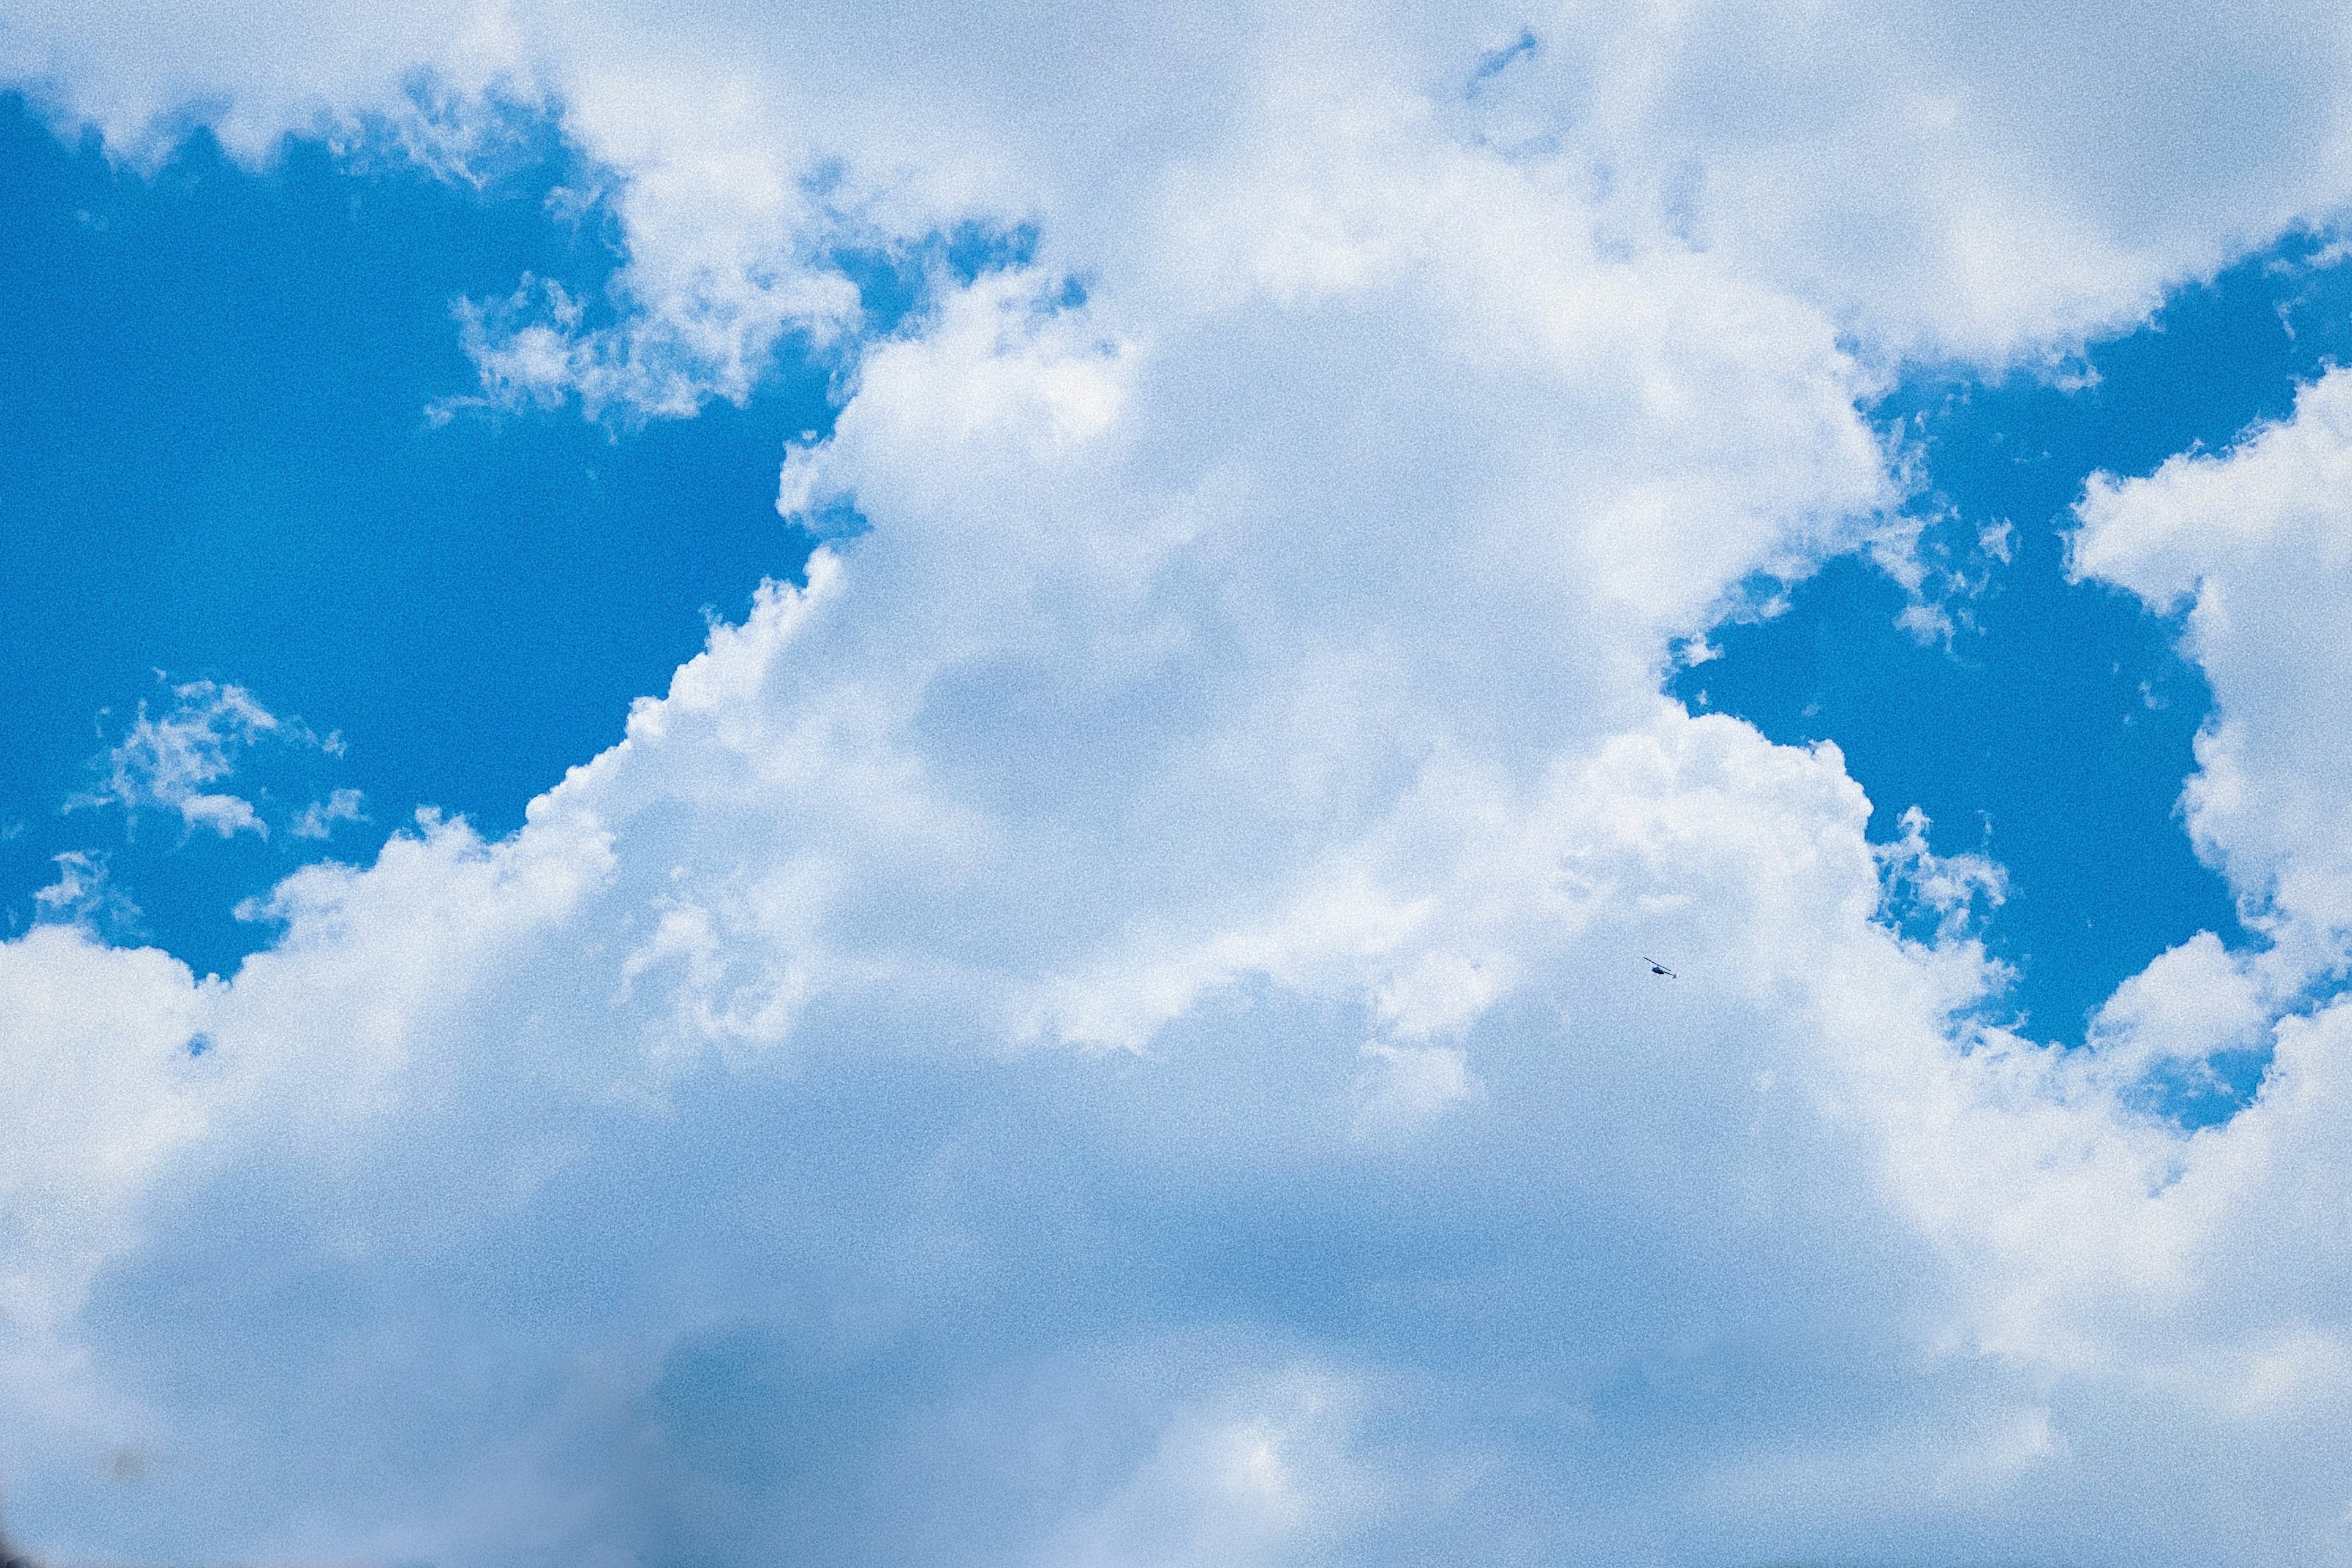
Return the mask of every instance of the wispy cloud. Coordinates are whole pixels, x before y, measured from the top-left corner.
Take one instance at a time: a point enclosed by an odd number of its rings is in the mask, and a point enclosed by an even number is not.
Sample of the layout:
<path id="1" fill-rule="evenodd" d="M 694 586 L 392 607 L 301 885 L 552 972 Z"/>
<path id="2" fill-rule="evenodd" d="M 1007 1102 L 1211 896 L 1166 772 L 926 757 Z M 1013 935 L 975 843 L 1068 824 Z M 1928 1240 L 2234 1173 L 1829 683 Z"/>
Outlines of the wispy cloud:
<path id="1" fill-rule="evenodd" d="M 336 788 L 325 802 L 312 801 L 295 820 L 289 830 L 297 838 L 324 840 L 331 837 L 335 824 L 341 822 L 362 822 L 367 820 L 362 809 L 362 792 L 352 788 Z"/>
<path id="2" fill-rule="evenodd" d="M 141 913 L 136 905 L 111 881 L 110 858 L 102 851 L 67 851 L 51 858 L 58 871 L 57 880 L 34 891 L 33 900 L 43 919 L 95 926 L 113 937 L 135 929 Z"/>
<path id="3" fill-rule="evenodd" d="M 210 831 L 225 840 L 245 832 L 267 839 L 271 830 L 254 800 L 219 786 L 233 777 L 248 752 L 266 741 L 333 755 L 343 750 L 339 734 L 318 737 L 303 722 L 272 714 L 242 686 L 199 680 L 171 686 L 169 708 L 155 713 L 142 699 L 125 735 L 93 763 L 104 779 L 97 789 L 70 800 L 68 807 L 119 806 L 136 818 L 142 811 L 161 811 L 177 817 L 185 832 Z M 294 825 L 297 837 L 323 837 L 332 821 L 357 818 L 358 797 L 355 792 L 340 791 L 324 805 L 314 804 Z"/>

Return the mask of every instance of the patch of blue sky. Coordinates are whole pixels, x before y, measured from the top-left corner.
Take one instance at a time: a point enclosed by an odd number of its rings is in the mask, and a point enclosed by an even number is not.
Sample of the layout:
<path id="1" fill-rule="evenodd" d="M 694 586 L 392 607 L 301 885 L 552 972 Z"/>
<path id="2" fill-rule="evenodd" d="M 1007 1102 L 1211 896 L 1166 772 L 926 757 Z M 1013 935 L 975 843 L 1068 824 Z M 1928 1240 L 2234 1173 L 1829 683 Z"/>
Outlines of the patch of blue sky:
<path id="1" fill-rule="evenodd" d="M 2145 474 L 2178 451 L 2226 448 L 2251 423 L 2288 416 L 2296 389 L 2352 347 L 2352 273 L 2321 237 L 2303 235 L 2178 294 L 2146 327 L 2092 347 L 2069 374 L 2018 374 L 1993 384 L 1933 371 L 1910 376 L 1875 411 L 1923 463 L 1921 560 L 1929 569 L 1916 596 L 1864 557 L 1844 558 L 1780 596 L 1784 608 L 1718 630 L 1716 658 L 1677 672 L 1672 689 L 1688 703 L 1740 714 L 1781 743 L 1834 741 L 1874 802 L 1873 837 L 1895 841 L 1907 807 L 1925 810 L 1935 851 L 1987 853 L 2007 871 L 2006 899 L 1981 923 L 1990 947 L 2018 972 L 2010 998 L 2034 1037 L 2078 1044 L 2089 1012 L 2156 954 L 2204 929 L 2248 943 L 2225 883 L 2195 856 L 2176 806 L 2211 698 L 2200 673 L 2178 652 L 2179 626 L 2101 584 L 2069 582 L 2064 563 L 2071 510 L 2089 473 Z M 2224 1118 L 2251 1093 L 2263 1062 L 2255 1055 L 2220 1065 L 2221 1077 L 2166 1096 L 2168 1110 L 2190 1123 Z"/>
<path id="2" fill-rule="evenodd" d="M 831 428 L 834 366 L 789 343 L 746 407 L 715 403 L 695 419 L 614 427 L 562 412 L 428 414 L 479 389 L 452 311 L 457 300 L 505 299 L 526 274 L 596 302 L 620 261 L 602 213 L 562 195 L 591 184 L 543 121 L 518 116 L 508 157 L 480 186 L 442 178 L 388 149 L 343 153 L 294 139 L 265 172 L 239 169 L 198 131 L 150 174 L 113 166 L 93 137 L 62 145 L 20 99 L 0 112 L 0 518 L 11 566 L 0 578 L 0 692 L 11 739 L 0 752 L 0 926 L 78 913 L 119 940 L 159 942 L 202 972 L 226 973 L 273 933 L 235 909 L 309 858 L 364 860 L 422 805 L 466 816 L 492 836 L 515 827 L 530 797 L 617 738 L 631 698 L 656 691 L 702 641 L 709 615 L 740 616 L 762 577 L 796 577 L 812 542 L 773 511 L 774 474 L 785 441 Z M 929 278 L 1026 261 L 1035 236 L 971 229 L 908 251 L 837 258 L 866 295 L 868 330 L 887 331 L 921 306 Z M 178 776 L 155 777 L 157 744 L 182 743 Z M 238 700 L 278 721 L 257 729 L 221 709 Z"/>

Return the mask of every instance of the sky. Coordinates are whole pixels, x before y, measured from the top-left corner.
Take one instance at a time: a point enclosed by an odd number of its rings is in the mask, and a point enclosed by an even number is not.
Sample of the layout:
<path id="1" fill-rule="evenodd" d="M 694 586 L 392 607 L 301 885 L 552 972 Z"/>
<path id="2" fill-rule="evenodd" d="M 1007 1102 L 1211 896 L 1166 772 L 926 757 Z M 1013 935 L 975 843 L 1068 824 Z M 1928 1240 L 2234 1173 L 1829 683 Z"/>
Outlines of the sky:
<path id="1" fill-rule="evenodd" d="M 476 4 L 0 5 L 0 1523 L 39 1563 L 727 1564 L 2351 1564 L 2352 738 L 2336 714 L 2352 671 L 2350 28 L 2332 6 L 1161 7 Z"/>
<path id="2" fill-rule="evenodd" d="M 1683 700 L 1740 714 L 1782 745 L 1834 742 L 1874 801 L 1872 837 L 1898 838 L 1903 811 L 1920 807 L 1939 850 L 1989 853 L 2005 870 L 2004 900 L 1984 923 L 1989 945 L 2018 973 L 2011 995 L 2033 1037 L 2079 1046 L 2089 1013 L 2152 957 L 2207 929 L 2245 945 L 2227 882 L 2200 862 L 2176 814 L 2180 781 L 2196 768 L 2191 742 L 2212 710 L 2210 686 L 2179 647 L 2179 618 L 2066 570 L 2072 506 L 2091 473 L 2147 474 L 2177 451 L 2228 449 L 2248 427 L 2291 416 L 2296 387 L 2320 377 L 2345 352 L 2352 285 L 2315 236 L 2299 231 L 2178 293 L 2144 323 L 2087 344 L 2063 373 L 1977 377 L 1921 366 L 1870 409 L 1921 468 L 1909 514 L 1924 524 L 1927 576 L 1914 585 L 1862 553 L 1839 560 L 1796 584 L 1759 584 L 1759 613 L 1727 624 L 1704 647 L 1723 657 L 1685 665 L 1671 686 Z"/>

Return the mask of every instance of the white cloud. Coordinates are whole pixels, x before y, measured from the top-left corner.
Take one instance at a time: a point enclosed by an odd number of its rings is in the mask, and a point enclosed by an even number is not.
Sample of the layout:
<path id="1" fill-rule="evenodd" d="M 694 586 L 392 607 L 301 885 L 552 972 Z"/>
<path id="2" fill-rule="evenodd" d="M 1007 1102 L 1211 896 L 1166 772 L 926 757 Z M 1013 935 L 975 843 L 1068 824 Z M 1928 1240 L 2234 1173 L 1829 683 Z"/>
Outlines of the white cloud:
<path id="1" fill-rule="evenodd" d="M 171 707 L 158 717 L 142 700 L 126 733 L 92 764 L 105 775 L 100 788 L 68 800 L 68 809 L 119 805 L 128 814 L 132 832 L 143 810 L 162 810 L 177 816 L 185 831 L 208 830 L 226 840 L 247 831 L 266 840 L 271 829 L 253 800 L 217 786 L 232 777 L 257 746 L 270 743 L 341 757 L 345 747 L 339 732 L 320 738 L 299 721 L 273 715 L 240 686 L 199 680 L 171 687 Z M 297 838 L 324 838 L 337 820 L 359 820 L 360 792 L 338 788 L 326 802 L 315 802 L 288 826 Z"/>
<path id="2" fill-rule="evenodd" d="M 2347 31 L 2339 8 L 2319 5 L 2169 8 L 1939 6 L 1898 0 L 1821 11 L 1723 2 L 1606 9 L 1206 5 L 1104 14 L 1039 0 L 1005 0 L 901 26 L 846 0 L 775 11 L 714 0 L 686 7 L 442 0 L 310 12 L 298 29 L 259 0 L 187 10 L 115 0 L 68 11 L 15 8 L 4 58 L 127 148 L 149 147 L 194 107 L 240 153 L 263 155 L 281 130 L 374 123 L 432 161 L 462 172 L 499 132 L 495 101 L 557 104 L 628 237 L 612 324 L 588 328 L 551 295 L 478 316 L 472 347 L 492 395 L 531 403 L 577 395 L 593 412 L 679 414 L 712 395 L 741 399 L 784 334 L 831 341 L 857 323 L 855 295 L 828 258 L 836 246 L 899 244 L 961 220 L 1043 220 L 1048 262 L 1123 287 L 1160 258 L 1133 242 L 1257 126 L 1415 106 L 1428 133 L 1496 147 L 1535 177 L 1591 197 L 1590 219 L 1608 244 L 1688 247 L 1822 310 L 1879 364 L 1896 355 L 2053 363 L 2086 333 L 2147 311 L 2166 287 L 2343 204 Z M 1254 261 L 1307 279 L 1360 264 L 1342 212 Z M 1254 198 L 1277 203 L 1323 171 L 1303 150 Z M 1467 90 L 1483 58 L 1525 36 L 1535 45 Z"/>
<path id="3" fill-rule="evenodd" d="M 324 840 L 331 836 L 334 823 L 348 821 L 356 822 L 367 820 L 362 811 L 362 792 L 347 787 L 334 789 L 325 802 L 314 801 L 308 805 L 289 829 L 298 838 Z"/>
<path id="4" fill-rule="evenodd" d="M 1368 1065 L 1356 1084 L 1360 1103 L 1355 1123 L 1358 1132 L 1373 1134 L 1418 1128 L 1455 1103 L 1475 1098 L 1482 1086 L 1467 1068 L 1465 1049 L 1448 1046 L 1403 1046 L 1371 1040 L 1362 1049 Z"/>
<path id="5" fill-rule="evenodd" d="M 1036 1560 L 1042 1568 L 1165 1568 L 1293 1562 L 1333 1544 L 1351 1503 L 1360 1509 L 1343 1442 L 1355 1392 L 1342 1380 L 1300 1369 L 1228 1393 L 1219 1407 L 1182 1412 L 1164 1429 L 1151 1453 L 1108 1500 L 1064 1526 Z"/>
<path id="6" fill-rule="evenodd" d="M 173 707 L 162 718 L 152 717 L 143 700 L 125 738 L 105 754 L 106 783 L 78 804 L 119 805 L 134 814 L 144 806 L 175 813 L 188 830 L 205 826 L 226 839 L 244 830 L 266 838 L 268 831 L 250 802 L 236 795 L 207 789 L 234 773 L 238 752 L 279 728 L 279 721 L 240 688 L 197 680 L 173 689 Z"/>
<path id="7" fill-rule="evenodd" d="M 88 925 L 103 921 L 119 924 L 135 923 L 139 911 L 121 890 L 110 883 L 110 858 L 103 852 L 70 851 L 53 856 L 52 862 L 58 868 L 58 880 L 34 891 L 33 901 L 44 918 Z"/>
<path id="8" fill-rule="evenodd" d="M 1966 854 L 1937 857 L 1927 844 L 1928 817 L 1916 805 L 1906 808 L 1897 820 L 1903 835 L 1878 850 L 1887 879 L 1889 912 L 1898 918 L 1923 910 L 1934 914 L 1938 936 L 1947 941 L 1966 936 L 1977 921 L 1979 900 L 1988 911 L 2006 900 L 2007 879 L 2004 869 L 1983 856 Z"/>
<path id="9" fill-rule="evenodd" d="M 848 325 L 823 250 L 838 236 L 904 239 L 954 216 L 1042 218 L 1042 259 L 945 291 L 919 332 L 863 348 L 833 437 L 786 458 L 783 508 L 872 524 L 759 600 L 500 843 L 428 817 L 365 868 L 311 867 L 277 891 L 286 935 L 224 986 L 58 927 L 0 947 L 0 1097 L 30 1129 L 5 1191 L 47 1194 L 0 1247 L 23 1316 L 0 1388 L 0 1452 L 34 1544 L 63 1553 L 617 1562 L 657 1557 L 1104 1562 L 2054 1557 L 2155 1563 L 2328 1562 L 2352 1549 L 2330 1472 L 2345 1339 L 2343 1005 L 2273 1022 L 2310 974 L 2190 943 L 2118 994 L 2090 1052 L 2057 1057 L 1977 1021 L 2002 976 L 1968 933 L 1993 868 L 1865 841 L 1869 807 L 1834 749 L 1790 750 L 1657 695 L 1669 648 L 1708 629 L 1747 583 L 1879 538 L 1899 487 L 1855 404 L 1897 353 L 2036 353 L 2330 193 L 2331 44 L 2271 52 L 2199 26 L 2135 56 L 2131 91 L 2083 95 L 2104 26 L 2044 26 L 2055 67 L 2021 66 L 1941 16 L 1537 17 L 1538 48 L 1463 100 L 1469 65 L 1519 19 L 1152 13 L 1129 32 L 1037 9 L 959 12 L 930 32 L 830 10 L 551 11 L 394 13 L 263 51 L 255 14 L 19 24 L 84 110 L 128 126 L 209 80 L 245 147 L 299 112 L 394 102 L 398 59 L 560 90 L 569 133 L 614 174 L 632 254 L 613 334 L 568 311 L 474 344 L 498 391 L 665 412 L 742 390 L 779 332 Z M 2078 560 L 2157 596 L 2200 589 L 2197 643 L 2223 704 L 2193 821 L 2241 881 L 2333 950 L 2333 805 L 2237 810 L 2326 750 L 2283 652 L 2322 658 L 2333 577 L 2279 564 L 2328 546 L 2326 383 L 2273 446 L 2092 495 Z M 187 689 L 111 792 L 219 827 L 228 750 L 268 718 L 232 689 Z M 2250 1111 L 2191 1137 L 2131 1100 L 2142 1071 L 2268 1030 L 2278 1065 Z M 2295 505 L 2183 533 L 2121 516 L 2276 452 Z M 2215 59 L 2268 72 L 2270 117 L 2215 136 L 2169 87 Z M 157 1457 L 136 1490 L 97 1479 L 86 1454 L 129 1442 Z M 1921 943 L 1884 925 L 1890 868 L 1937 929 Z M 2239 569 L 2289 612 L 2216 623 Z"/>
<path id="10" fill-rule="evenodd" d="M 2200 850 L 2226 872 L 2252 917 L 2279 942 L 2288 986 L 2341 962 L 2352 932 L 2352 855 L 2343 833 L 2352 816 L 2352 740 L 2333 716 L 2352 663 L 2340 631 L 2352 596 L 2352 519 L 2344 498 L 2352 477 L 2352 378 L 2333 371 L 2301 392 L 2292 419 L 2253 430 L 2231 452 L 2179 456 L 2143 479 L 2095 479 L 2081 505 L 2074 569 L 2130 589 L 2161 614 L 2186 613 L 2184 650 L 2202 667 L 2216 693 L 2217 715 L 2197 740 L 2198 770 L 2182 800 Z"/>
<path id="11" fill-rule="evenodd" d="M 0 1258 L 0 1363 L 15 1420 L 29 1423 L 54 1445 L 98 1444 L 137 1428 L 138 1415 L 110 1398 L 104 1378 L 72 1330 L 84 1291 L 98 1268 L 137 1238 L 137 1210 L 169 1158 L 200 1138 L 207 1119 L 205 1090 L 211 1066 L 188 1050 L 217 984 L 194 985 L 185 967 L 158 952 L 110 950 L 72 926 L 44 925 L 0 948 L 0 1042 L 5 1042 L 7 1092 L 0 1097 L 0 1134 L 10 1152 L 0 1173 L 0 1212 L 6 1215 Z"/>

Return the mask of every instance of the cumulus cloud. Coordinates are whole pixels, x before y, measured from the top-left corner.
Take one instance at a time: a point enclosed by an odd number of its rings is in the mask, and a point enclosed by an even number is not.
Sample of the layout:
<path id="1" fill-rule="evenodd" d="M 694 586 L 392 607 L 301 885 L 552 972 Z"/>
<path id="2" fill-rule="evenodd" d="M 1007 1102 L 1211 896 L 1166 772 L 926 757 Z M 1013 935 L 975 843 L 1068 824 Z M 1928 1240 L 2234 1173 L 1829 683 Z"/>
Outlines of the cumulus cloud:
<path id="1" fill-rule="evenodd" d="M 172 55 L 179 14 L 18 23 L 67 100 L 119 131 L 202 85 L 244 146 L 319 106 L 380 110 L 401 94 L 394 59 L 557 95 L 566 132 L 620 181 L 629 246 L 615 327 L 530 295 L 473 342 L 494 392 L 677 413 L 737 394 L 782 332 L 856 325 L 825 256 L 843 235 L 905 237 L 944 217 L 1037 217 L 1035 259 L 943 287 L 925 319 L 862 344 L 833 434 L 784 461 L 780 507 L 819 524 L 855 514 L 799 584 L 771 585 L 635 709 L 625 739 L 531 802 L 525 827 L 422 819 L 366 868 L 320 865 L 273 895 L 285 924 L 230 984 L 61 925 L 0 946 L 1 1113 L 21 1131 L 0 1245 L 0 1454 L 44 1551 L 445 1563 L 2333 1560 L 2352 1550 L 2326 1455 L 2341 1435 L 2351 1012 L 2298 1002 L 2340 924 L 2323 801 L 2234 816 L 2228 804 L 2308 759 L 2209 736 L 2194 826 L 2256 899 L 2309 934 L 2301 969 L 2192 942 L 2102 1015 L 2090 1049 L 2048 1052 L 1989 1023 L 2002 973 L 1972 937 L 1998 870 L 1890 846 L 1834 748 L 1782 749 L 1659 694 L 1670 651 L 1742 602 L 1748 585 L 1886 537 L 1891 457 L 1855 408 L 1903 353 L 2034 354 L 2334 198 L 2332 17 L 2271 51 L 2184 22 L 2178 51 L 2146 46 L 2146 92 L 2081 94 L 2105 25 L 2048 23 L 2057 65 L 2019 70 L 1956 20 L 1160 13 L 1106 27 L 1045 7 L 891 29 L 824 8 L 403 12 L 263 51 L 259 12 Z M 2085 500 L 2082 566 L 2162 597 L 2193 590 L 2225 736 L 2265 737 L 2310 710 L 2281 673 L 2321 637 L 2325 574 L 2221 635 L 2231 574 L 2316 547 L 2328 464 L 2323 386 L 2228 462 L 2190 462 Z M 268 716 L 233 688 L 188 688 L 127 753 L 120 797 L 219 827 L 212 784 Z M 2262 1095 L 2225 1127 L 2183 1131 L 2140 1094 L 2150 1065 L 2266 1039 Z M 2168 533 L 2155 499 L 2268 470 L 2303 500 Z M 2222 67 L 2272 88 L 2276 113 L 2215 132 L 2160 89 Z"/>
<path id="2" fill-rule="evenodd" d="M 205 1125 L 204 1065 L 188 1052 L 206 991 L 192 984 L 185 968 L 159 952 L 110 950 L 77 927 L 52 924 L 0 946 L 0 1039 L 5 1039 L 8 1089 L 0 1124 L 13 1154 L 0 1181 L 7 1244 L 0 1255 L 0 1368 L 5 1366 L 14 1418 L 37 1428 L 50 1444 L 98 1445 L 140 1429 L 139 1415 L 113 1399 L 73 1324 L 84 1289 L 109 1256 L 134 1238 L 139 1204 L 171 1154 L 196 1140 Z"/>
<path id="3" fill-rule="evenodd" d="M 1161 1432 L 1150 1456 L 1102 1502 L 1066 1523 L 1038 1558 L 1043 1564 L 1200 1565 L 1282 1563 L 1334 1542 L 1356 1499 L 1346 1441 L 1354 1391 L 1343 1381 L 1301 1370 L 1224 1394 L 1223 1407 L 1183 1412 Z"/>
<path id="4" fill-rule="evenodd" d="M 901 27 L 850 3 L 749 10 L 723 0 L 687 7 L 429 0 L 319 13 L 290 30 L 266 0 L 184 10 L 116 0 L 68 12 L 18 7 L 4 36 L 11 72 L 135 153 L 197 116 L 254 157 L 288 129 L 390 134 L 420 155 L 462 170 L 508 105 L 555 105 L 627 237 L 610 324 L 589 327 L 551 292 L 475 311 L 473 350 L 494 395 L 527 402 L 578 396 L 592 409 L 675 415 L 713 395 L 740 399 L 785 333 L 828 342 L 856 325 L 856 299 L 831 258 L 840 247 L 918 238 L 967 217 L 1042 220 L 1049 259 L 1110 278 L 1152 261 L 1128 246 L 1275 93 L 1404 95 L 1441 128 L 1585 195 L 1612 241 L 1685 245 L 1810 301 L 1878 357 L 2046 362 L 2294 222 L 2326 218 L 2343 203 L 2346 23 L 2324 5 L 2126 9 L 1880 3 L 1817 12 L 1738 3 L 1630 8 L 1213 5 L 1128 10 L 1116 21 L 1050 0 L 1005 0 Z M 1339 232 L 1297 233 L 1301 260 Z"/>
<path id="5" fill-rule="evenodd" d="M 2352 592 L 2352 533 L 2343 496 L 2352 471 L 2352 378 L 2333 371 L 2300 392 L 2292 418 L 2252 430 L 2229 452 L 2179 455 L 2144 479 L 2096 478 L 2083 500 L 2072 553 L 2074 570 L 2131 590 L 2159 613 L 2184 616 L 2183 647 L 2213 682 L 2219 712 L 2197 742 L 2198 768 L 2182 802 L 2200 850 L 2227 872 L 2256 926 L 2271 933 L 2305 974 L 2339 964 L 2352 933 L 2352 858 L 2342 832 L 2352 813 L 2346 778 L 2352 745 L 2333 716 L 2338 682 L 2351 672 L 2338 619 Z"/>

